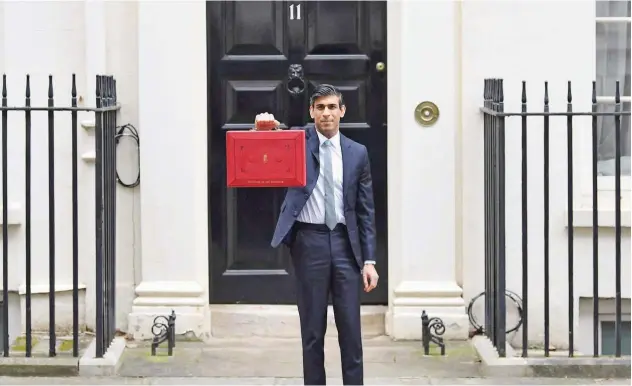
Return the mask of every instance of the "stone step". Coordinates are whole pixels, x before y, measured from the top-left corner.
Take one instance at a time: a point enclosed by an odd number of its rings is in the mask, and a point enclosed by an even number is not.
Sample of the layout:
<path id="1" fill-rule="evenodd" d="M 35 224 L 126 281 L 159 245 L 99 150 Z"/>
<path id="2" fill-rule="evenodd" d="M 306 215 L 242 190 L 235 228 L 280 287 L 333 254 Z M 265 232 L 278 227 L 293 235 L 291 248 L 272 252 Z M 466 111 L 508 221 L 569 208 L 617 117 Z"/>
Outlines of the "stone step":
<path id="1" fill-rule="evenodd" d="M 205 342 L 178 342 L 174 350 L 174 356 L 167 356 L 165 347 L 161 347 L 155 356 L 151 356 L 149 348 L 145 342 L 129 344 L 123 356 L 119 375 L 139 377 L 160 376 L 177 377 L 184 376 L 227 377 L 231 376 L 248 377 L 273 377 L 280 378 L 299 377 L 303 376 L 301 341 L 295 338 L 264 338 L 252 337 L 247 339 L 231 338 L 213 338 Z M 430 356 L 425 356 L 421 342 L 417 341 L 396 342 L 385 336 L 363 339 L 363 355 L 365 377 L 468 377 L 479 376 L 480 365 L 470 342 L 449 342 L 447 356 L 439 356 L 436 349 L 432 351 Z M 338 342 L 333 337 L 325 340 L 325 364 L 328 376 L 341 377 L 341 357 Z"/>
<path id="2" fill-rule="evenodd" d="M 296 306 L 288 305 L 211 305 L 211 335 L 216 338 L 237 338 L 252 337 L 275 338 L 300 338 L 300 322 Z M 375 337 L 385 335 L 385 320 L 386 306 L 362 306 L 361 311 L 362 335 L 365 338 Z M 332 305 L 328 308 L 327 337 L 336 337 L 337 333 Z"/>

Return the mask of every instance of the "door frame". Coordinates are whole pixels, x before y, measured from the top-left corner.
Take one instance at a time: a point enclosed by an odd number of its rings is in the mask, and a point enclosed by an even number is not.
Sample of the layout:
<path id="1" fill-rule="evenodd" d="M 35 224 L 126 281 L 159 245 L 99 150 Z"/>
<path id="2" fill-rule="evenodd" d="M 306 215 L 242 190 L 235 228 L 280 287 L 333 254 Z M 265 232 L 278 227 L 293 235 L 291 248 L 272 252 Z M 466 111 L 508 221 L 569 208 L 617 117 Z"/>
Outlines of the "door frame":
<path id="1" fill-rule="evenodd" d="M 207 232 L 208 252 L 208 300 L 210 305 L 217 304 L 221 304 L 214 301 L 213 279 L 214 265 L 213 259 L 212 216 L 211 210 L 212 168 L 212 159 L 213 155 L 212 148 L 213 142 L 212 135 L 207 134 L 207 149 L 206 153 L 207 167 L 207 216 L 208 228 Z M 212 65 L 211 56 L 211 25 L 208 19 L 208 8 L 210 2 L 206 2 L 205 6 L 206 18 L 206 67 L 207 71 L 206 76 L 207 110 L 207 133 L 211 133 L 212 119 L 211 106 L 213 102 L 211 82 L 214 69 Z M 382 279 L 380 284 L 389 286 L 388 278 L 389 258 L 389 246 L 390 240 L 389 223 L 388 186 L 389 188 L 388 156 L 386 157 L 386 187 L 385 208 L 386 216 L 385 220 L 387 233 L 385 249 L 386 262 L 379 261 L 377 267 Z M 385 58 L 388 59 L 388 38 L 389 34 L 388 13 L 388 4 L 387 0 L 381 0 L 385 4 L 383 17 L 384 21 L 384 27 L 386 31 L 384 44 L 386 53 Z M 386 94 L 387 102 L 384 113 L 387 130 L 387 142 L 388 140 L 388 102 L 391 98 L 388 85 L 389 75 L 388 70 L 385 75 L 385 85 L 384 90 Z M 368 306 L 383 306 L 390 303 L 390 288 L 387 288 L 385 303 L 373 304 L 368 304 Z M 385 145 L 384 150 L 388 153 L 388 145 Z M 355 0 L 359 3 L 363 0 Z M 279 248 L 286 248 L 280 245 Z M 222 0 L 226 2 L 229 0 Z"/>

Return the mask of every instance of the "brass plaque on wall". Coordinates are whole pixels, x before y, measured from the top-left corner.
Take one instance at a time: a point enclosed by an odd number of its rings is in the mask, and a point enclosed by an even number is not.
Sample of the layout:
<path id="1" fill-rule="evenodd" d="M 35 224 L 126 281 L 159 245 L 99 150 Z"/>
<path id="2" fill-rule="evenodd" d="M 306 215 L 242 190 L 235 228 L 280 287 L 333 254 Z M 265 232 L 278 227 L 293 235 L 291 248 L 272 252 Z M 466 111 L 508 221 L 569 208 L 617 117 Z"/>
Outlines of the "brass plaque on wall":
<path id="1" fill-rule="evenodd" d="M 439 110 L 436 104 L 432 102 L 428 101 L 424 101 L 417 105 L 414 112 L 415 118 L 418 123 L 423 126 L 430 126 L 434 124 L 438 120 L 439 116 Z"/>

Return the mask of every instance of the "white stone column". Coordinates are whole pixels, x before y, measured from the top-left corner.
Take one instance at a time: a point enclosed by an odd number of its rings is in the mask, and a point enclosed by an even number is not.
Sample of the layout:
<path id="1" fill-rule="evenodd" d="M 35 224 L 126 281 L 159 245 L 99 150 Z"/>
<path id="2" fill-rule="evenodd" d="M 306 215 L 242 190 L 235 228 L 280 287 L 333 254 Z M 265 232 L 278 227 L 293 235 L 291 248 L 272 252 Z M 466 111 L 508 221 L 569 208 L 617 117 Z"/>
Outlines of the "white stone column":
<path id="1" fill-rule="evenodd" d="M 458 36 L 459 16 L 458 2 L 398 2 L 388 3 L 389 47 L 388 55 L 389 87 L 388 113 L 389 133 L 388 144 L 389 228 L 389 308 L 386 318 L 387 333 L 395 339 L 421 339 L 421 310 L 426 310 L 430 317 L 439 316 L 446 324 L 446 338 L 467 338 L 468 322 L 461 288 L 456 282 L 458 225 L 457 202 L 457 152 L 459 116 L 459 62 L 460 48 Z M 434 102 L 440 110 L 440 118 L 433 126 L 423 127 L 416 123 L 413 113 L 417 104 L 425 100 Z"/>
<path id="2" fill-rule="evenodd" d="M 141 187 L 142 282 L 136 287 L 136 296 L 130 316 L 130 330 L 136 338 L 148 338 L 153 317 L 159 314 L 167 315 L 173 308 L 177 314 L 176 333 L 192 332 L 201 338 L 210 332 L 208 304 L 207 131 L 206 2 L 138 2 L 139 128 L 141 135 Z"/>

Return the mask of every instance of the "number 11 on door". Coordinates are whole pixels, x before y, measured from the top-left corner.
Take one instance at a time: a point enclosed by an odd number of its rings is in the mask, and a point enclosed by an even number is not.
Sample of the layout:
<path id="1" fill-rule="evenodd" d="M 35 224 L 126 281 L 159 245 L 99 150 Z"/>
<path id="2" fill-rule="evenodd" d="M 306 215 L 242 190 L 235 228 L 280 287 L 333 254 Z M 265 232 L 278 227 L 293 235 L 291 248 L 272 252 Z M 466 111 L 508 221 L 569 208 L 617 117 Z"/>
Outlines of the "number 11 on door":
<path id="1" fill-rule="evenodd" d="M 300 20 L 301 18 L 301 5 L 299 4 L 295 6 L 296 5 L 292 4 L 289 7 L 289 15 L 290 20 Z M 294 13 L 294 12 L 296 8 L 296 17 Z"/>

